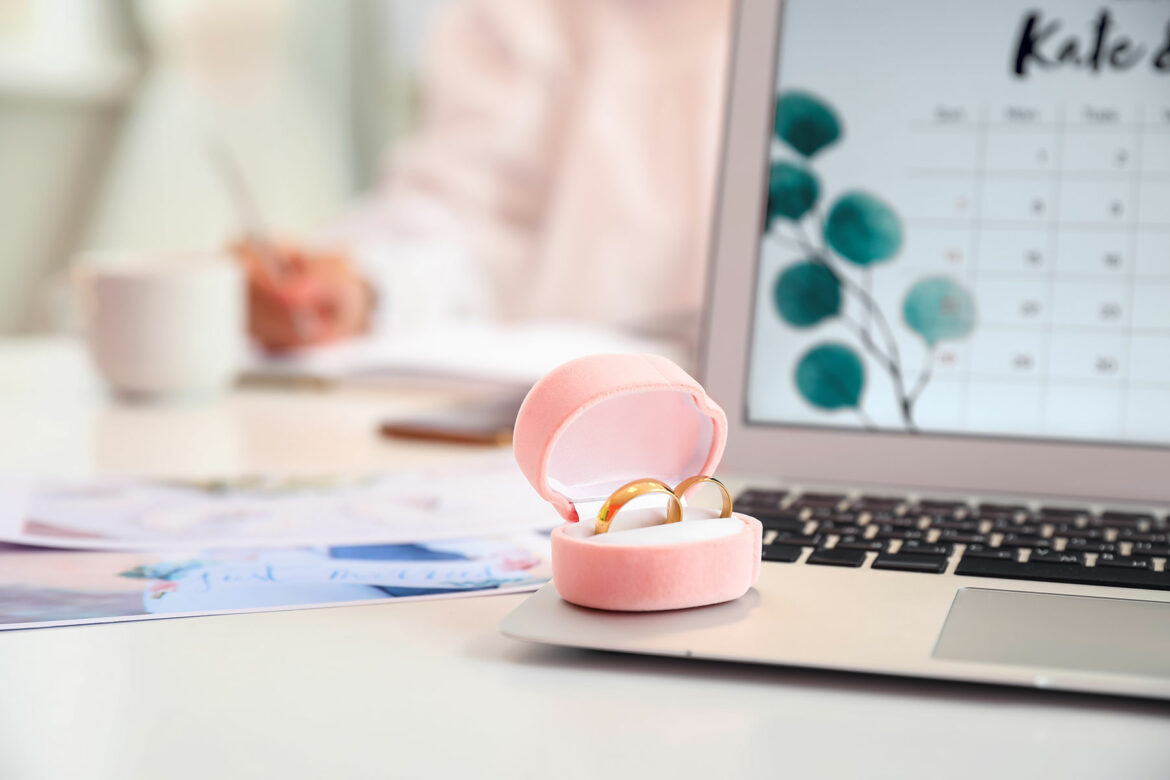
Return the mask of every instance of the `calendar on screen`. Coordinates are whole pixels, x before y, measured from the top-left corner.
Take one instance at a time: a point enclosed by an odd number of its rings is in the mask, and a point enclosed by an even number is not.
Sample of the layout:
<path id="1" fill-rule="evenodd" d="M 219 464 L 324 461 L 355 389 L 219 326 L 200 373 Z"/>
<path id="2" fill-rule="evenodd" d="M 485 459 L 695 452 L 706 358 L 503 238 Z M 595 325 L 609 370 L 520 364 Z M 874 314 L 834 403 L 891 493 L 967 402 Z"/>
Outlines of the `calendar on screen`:
<path id="1" fill-rule="evenodd" d="M 748 419 L 752 423 L 1170 446 L 1170 0 L 1042 0 L 855 2 L 840 0 L 785 0 L 783 11 L 767 182 L 767 209 L 758 260 L 747 399 Z"/>

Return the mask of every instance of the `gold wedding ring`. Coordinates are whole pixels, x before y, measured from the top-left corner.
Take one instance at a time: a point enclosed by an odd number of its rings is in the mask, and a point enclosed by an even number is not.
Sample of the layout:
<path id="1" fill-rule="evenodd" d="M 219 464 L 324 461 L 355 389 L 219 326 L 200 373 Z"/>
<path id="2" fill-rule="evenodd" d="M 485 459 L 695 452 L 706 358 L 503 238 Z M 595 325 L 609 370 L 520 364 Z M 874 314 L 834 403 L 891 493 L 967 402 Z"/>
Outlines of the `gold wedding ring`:
<path id="1" fill-rule="evenodd" d="M 677 485 L 674 490 L 682 505 L 686 507 L 686 494 L 701 483 L 712 483 L 720 490 L 722 503 L 720 517 L 731 517 L 733 506 L 731 495 L 723 483 L 711 476 L 697 475 L 687 479 Z"/>
<path id="2" fill-rule="evenodd" d="M 682 518 L 682 505 L 676 493 L 667 484 L 655 479 L 641 479 L 630 482 L 614 491 L 605 502 L 599 511 L 595 525 L 595 534 L 607 533 L 614 517 L 625 504 L 637 497 L 653 493 L 663 493 L 671 497 L 667 507 L 667 523 L 679 522 Z"/>
<path id="3" fill-rule="evenodd" d="M 717 479 L 704 475 L 696 475 L 681 482 L 673 489 L 660 480 L 650 478 L 635 480 L 617 489 L 609 496 L 599 511 L 595 525 L 595 534 L 606 533 L 618 511 L 630 501 L 640 496 L 655 493 L 662 493 L 671 497 L 667 507 L 667 524 L 681 521 L 686 494 L 702 483 L 711 483 L 717 486 L 721 492 L 722 504 L 720 517 L 731 517 L 733 505 L 731 495 L 725 486 Z"/>

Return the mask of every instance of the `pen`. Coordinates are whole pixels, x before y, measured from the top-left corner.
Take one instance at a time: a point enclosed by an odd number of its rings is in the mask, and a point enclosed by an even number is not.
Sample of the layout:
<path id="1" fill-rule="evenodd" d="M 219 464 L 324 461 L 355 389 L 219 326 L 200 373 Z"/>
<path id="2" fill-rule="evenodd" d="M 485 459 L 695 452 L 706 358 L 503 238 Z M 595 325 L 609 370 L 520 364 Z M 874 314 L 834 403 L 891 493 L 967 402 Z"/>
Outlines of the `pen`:
<path id="1" fill-rule="evenodd" d="M 243 229 L 245 246 L 255 253 L 259 259 L 265 274 L 273 284 L 279 284 L 292 270 L 284 256 L 276 250 L 262 219 L 258 204 L 247 184 L 241 167 L 224 140 L 220 136 L 208 134 L 205 138 L 207 152 L 233 203 Z M 293 326 L 299 338 L 305 339 L 310 331 L 309 312 L 299 309 L 293 311 Z"/>

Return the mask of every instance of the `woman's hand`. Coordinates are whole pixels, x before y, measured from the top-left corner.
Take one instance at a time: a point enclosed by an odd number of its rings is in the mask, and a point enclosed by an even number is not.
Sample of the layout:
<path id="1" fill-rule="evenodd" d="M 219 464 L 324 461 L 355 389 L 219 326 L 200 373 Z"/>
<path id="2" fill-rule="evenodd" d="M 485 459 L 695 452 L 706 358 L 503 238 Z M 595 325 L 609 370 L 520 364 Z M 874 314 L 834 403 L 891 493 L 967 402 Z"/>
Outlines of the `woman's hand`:
<path id="1" fill-rule="evenodd" d="M 248 325 L 251 336 L 266 349 L 276 352 L 353 337 L 368 329 L 374 303 L 373 290 L 345 254 L 246 240 L 233 245 L 232 251 L 244 267 L 248 281 Z"/>

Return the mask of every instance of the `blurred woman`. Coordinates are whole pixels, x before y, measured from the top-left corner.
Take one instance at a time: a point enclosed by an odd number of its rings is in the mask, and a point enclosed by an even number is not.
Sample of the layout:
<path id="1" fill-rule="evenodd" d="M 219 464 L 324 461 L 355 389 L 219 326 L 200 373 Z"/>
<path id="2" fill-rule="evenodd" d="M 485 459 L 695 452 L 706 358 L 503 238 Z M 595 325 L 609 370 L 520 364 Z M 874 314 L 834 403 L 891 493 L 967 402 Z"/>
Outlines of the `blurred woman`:
<path id="1" fill-rule="evenodd" d="M 280 349 L 343 338 L 372 327 L 405 328 L 449 319 L 554 317 L 602 323 L 638 332 L 689 340 L 697 332 L 719 144 L 731 0 L 463 0 L 445 9 L 433 33 L 422 86 L 422 118 L 414 136 L 395 152 L 383 184 L 324 237 L 325 252 L 307 245 L 280 248 L 279 274 L 255 247 L 240 247 L 251 278 L 252 333 L 266 347 Z"/>

